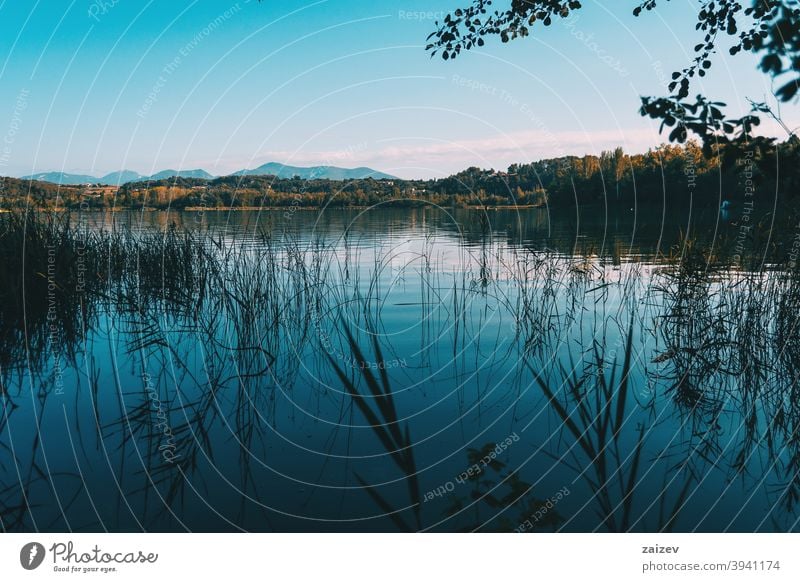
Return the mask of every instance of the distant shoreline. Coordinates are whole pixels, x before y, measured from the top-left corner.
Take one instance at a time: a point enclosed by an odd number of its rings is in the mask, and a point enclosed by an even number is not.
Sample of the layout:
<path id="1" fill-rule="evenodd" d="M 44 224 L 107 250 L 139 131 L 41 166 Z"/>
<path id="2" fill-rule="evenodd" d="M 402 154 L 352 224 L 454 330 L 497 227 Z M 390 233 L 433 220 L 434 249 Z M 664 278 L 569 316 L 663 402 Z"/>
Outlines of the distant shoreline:
<path id="1" fill-rule="evenodd" d="M 256 211 L 282 211 L 286 212 L 330 210 L 367 210 L 371 208 L 412 209 L 421 209 L 430 208 L 450 210 L 518 210 L 543 209 L 548 205 L 498 205 L 490 206 L 468 205 L 455 207 L 430 204 L 383 206 L 385 205 L 378 204 L 365 206 L 253 206 L 231 207 L 201 207 L 167 208 L 145 207 L 124 207 L 80 208 L 62 207 L 58 208 L 32 207 L 32 210 L 62 213 L 67 212 L 101 213 L 108 212 L 199 212 Z M 17 209 L 0 209 L 0 213 L 9 213 L 26 210 L 23 208 Z"/>

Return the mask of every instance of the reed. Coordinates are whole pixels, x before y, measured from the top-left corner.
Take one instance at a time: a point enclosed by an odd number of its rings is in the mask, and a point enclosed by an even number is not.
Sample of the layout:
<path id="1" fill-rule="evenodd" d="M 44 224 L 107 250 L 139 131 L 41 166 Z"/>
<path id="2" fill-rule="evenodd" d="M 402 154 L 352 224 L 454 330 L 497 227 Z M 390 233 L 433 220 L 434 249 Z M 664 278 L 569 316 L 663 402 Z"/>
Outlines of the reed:
<path id="1" fill-rule="evenodd" d="M 89 398 L 90 421 L 77 430 L 76 454 L 88 458 L 105 447 L 120 477 L 117 510 L 166 527 L 185 527 L 179 517 L 216 478 L 237 486 L 239 514 L 224 527 L 256 520 L 254 528 L 272 528 L 277 519 L 268 509 L 270 476 L 263 466 L 272 451 L 276 421 L 296 421 L 281 405 L 302 394 L 306 405 L 343 418 L 353 410 L 366 421 L 346 435 L 368 435 L 380 448 L 403 490 L 371 485 L 364 471 L 343 461 L 335 466 L 347 491 L 354 480 L 397 530 L 412 531 L 429 528 L 510 530 L 519 516 L 540 506 L 541 481 L 549 471 L 571 471 L 588 494 L 573 515 L 554 511 L 545 526 L 552 529 L 665 530 L 682 528 L 697 490 L 710 472 L 741 483 L 748 493 L 764 491 L 791 517 L 800 498 L 800 419 L 798 314 L 800 310 L 800 273 L 781 262 L 745 269 L 731 262 L 729 253 L 687 239 L 656 263 L 652 277 L 626 262 L 617 246 L 609 263 L 602 250 L 587 244 L 580 255 L 497 241 L 489 218 L 475 225 L 456 262 L 438 255 L 432 236 L 402 260 L 376 243 L 370 257 L 353 231 L 344 234 L 341 249 L 272 229 L 246 238 L 167 225 L 160 230 L 86 228 L 66 214 L 21 213 L 0 215 L 0 357 L 1 433 L 7 433 L 13 416 L 53 409 L 53 361 L 60 360 L 86 392 L 74 398 Z M 427 431 L 403 417 L 417 394 L 435 393 L 444 386 L 452 395 L 463 448 L 451 453 L 462 462 L 483 449 L 471 440 L 474 429 L 492 422 L 498 406 L 506 406 L 509 432 L 538 411 L 532 392 L 542 395 L 546 415 L 555 425 L 547 466 L 516 470 L 512 461 L 473 484 L 469 499 L 450 499 L 453 518 L 437 526 L 433 504 L 422 505 L 419 461 L 436 445 L 419 436 Z M 0 478 L 0 526 L 10 531 L 33 529 L 26 496 L 40 495 L 46 485 L 41 443 L 33 438 L 30 452 L 15 451 L 10 462 L 21 467 L 21 480 L 6 472 Z M 402 305 L 410 321 L 402 338 L 389 332 L 396 288 L 414 297 Z M 168 421 L 178 461 L 163 462 L 158 412 Z M 414 366 L 393 371 L 368 364 L 403 356 Z M 320 446 L 334 458 L 342 457 L 336 428 Z M 156 411 L 141 379 L 148 373 L 162 408 Z M 73 512 L 74 474 L 60 474 Z M 109 362 L 93 359 L 103 345 L 112 356 Z M 22 373 L 32 373 L 33 397 Z M 5 438 L 0 443 L 5 454 L 12 450 Z"/>

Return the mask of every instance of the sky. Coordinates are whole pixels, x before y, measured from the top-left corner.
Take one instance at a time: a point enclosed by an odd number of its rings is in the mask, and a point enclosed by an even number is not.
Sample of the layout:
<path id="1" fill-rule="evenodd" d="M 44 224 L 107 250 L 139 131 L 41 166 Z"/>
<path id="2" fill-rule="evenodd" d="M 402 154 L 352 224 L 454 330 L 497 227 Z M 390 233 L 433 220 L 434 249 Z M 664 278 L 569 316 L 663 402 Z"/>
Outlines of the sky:
<path id="1" fill-rule="evenodd" d="M 655 121 L 638 116 L 639 95 L 663 95 L 671 72 L 688 64 L 698 37 L 694 29 L 697 1 L 673 0 L 637 18 L 631 12 L 635 0 L 585 0 L 583 9 L 547 28 L 536 26 L 531 37 L 503 44 L 496 38 L 450 62 L 430 57 L 424 49 L 427 36 L 446 12 L 471 0 L 424 1 L 290 0 L 137 0 L 0 0 L 0 175 L 20 176 L 42 171 L 102 174 L 126 168 L 147 175 L 166 169 L 204 169 L 218 176 L 271 161 L 294 165 L 367 166 L 405 178 L 445 176 L 470 166 L 503 169 L 512 164 L 569 154 L 598 153 L 621 145 L 628 152 L 641 152 L 666 140 Z M 730 57 L 722 50 L 710 74 L 692 88 L 727 104 L 732 116 L 747 112 L 747 97 L 763 101 L 771 92 L 769 79 L 757 72 L 753 55 Z M 796 109 L 784 105 L 783 116 L 793 128 L 800 124 Z M 780 137 L 779 128 L 767 123 L 762 132 Z"/>

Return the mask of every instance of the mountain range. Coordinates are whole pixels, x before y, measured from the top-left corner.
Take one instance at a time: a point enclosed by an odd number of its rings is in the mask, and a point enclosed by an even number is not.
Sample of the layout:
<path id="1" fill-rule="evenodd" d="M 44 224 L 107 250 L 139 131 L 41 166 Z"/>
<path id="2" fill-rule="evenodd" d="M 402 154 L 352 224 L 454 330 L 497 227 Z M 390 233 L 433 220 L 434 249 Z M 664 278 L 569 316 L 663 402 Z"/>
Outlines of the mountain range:
<path id="1" fill-rule="evenodd" d="M 370 177 L 376 179 L 398 179 L 394 176 L 380 172 L 367 167 L 360 167 L 351 169 L 332 166 L 324 166 L 302 167 L 286 165 L 274 162 L 270 162 L 250 170 L 241 170 L 232 174 L 239 176 L 262 175 L 273 175 L 279 178 L 291 178 L 297 176 L 303 179 L 329 179 L 333 180 L 362 179 Z"/>
<path id="2" fill-rule="evenodd" d="M 216 177 L 202 169 L 186 170 L 179 170 L 167 169 L 147 177 L 131 170 L 122 170 L 110 173 L 100 177 L 82 174 L 73 174 L 61 172 L 43 172 L 21 177 L 23 179 L 49 182 L 62 185 L 99 184 L 119 185 L 129 182 L 162 180 L 174 177 L 211 179 Z M 274 162 L 270 162 L 253 169 L 243 169 L 230 175 L 239 176 L 272 175 L 281 178 L 291 178 L 296 176 L 302 179 L 322 179 L 339 180 L 372 178 L 377 179 L 396 179 L 394 176 L 365 167 L 351 168 L 344 168 L 333 166 L 321 166 L 303 167 L 286 165 Z"/>

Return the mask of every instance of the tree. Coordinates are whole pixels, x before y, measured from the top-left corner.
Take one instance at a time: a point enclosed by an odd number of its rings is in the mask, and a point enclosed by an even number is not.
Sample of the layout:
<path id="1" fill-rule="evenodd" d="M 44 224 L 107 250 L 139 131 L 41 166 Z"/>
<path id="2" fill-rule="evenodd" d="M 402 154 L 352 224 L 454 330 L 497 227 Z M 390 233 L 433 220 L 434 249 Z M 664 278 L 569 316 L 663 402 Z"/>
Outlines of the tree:
<path id="1" fill-rule="evenodd" d="M 724 103 L 713 101 L 698 93 L 694 101 L 688 101 L 692 78 L 705 76 L 711 67 L 720 37 L 727 35 L 735 39 L 729 50 L 732 56 L 745 51 L 760 56 L 760 70 L 771 77 L 777 88 L 773 93 L 779 102 L 794 101 L 800 88 L 800 0 L 753 0 L 747 8 L 744 0 L 702 0 L 695 27 L 700 35 L 694 49 L 695 56 L 686 67 L 673 73 L 668 96 L 655 97 L 643 96 L 640 111 L 642 115 L 661 120 L 661 131 L 670 127 L 669 140 L 685 143 L 691 132 L 700 137 L 707 152 L 719 145 L 745 144 L 752 141 L 752 128 L 760 123 L 759 114 L 775 115 L 766 103 L 752 103 L 752 113 L 737 119 L 727 118 L 722 111 Z M 490 10 L 495 0 L 472 0 L 472 4 L 448 14 L 429 36 L 428 52 L 446 60 L 458 57 L 462 52 L 485 44 L 485 37 L 499 36 L 502 42 L 527 37 L 535 25 L 550 26 L 555 18 L 567 18 L 570 13 L 583 8 L 579 0 L 502 0 L 506 8 Z M 633 16 L 655 9 L 659 0 L 641 0 L 633 8 Z"/>

